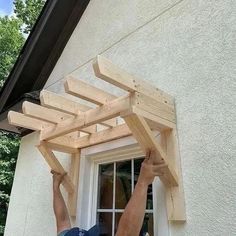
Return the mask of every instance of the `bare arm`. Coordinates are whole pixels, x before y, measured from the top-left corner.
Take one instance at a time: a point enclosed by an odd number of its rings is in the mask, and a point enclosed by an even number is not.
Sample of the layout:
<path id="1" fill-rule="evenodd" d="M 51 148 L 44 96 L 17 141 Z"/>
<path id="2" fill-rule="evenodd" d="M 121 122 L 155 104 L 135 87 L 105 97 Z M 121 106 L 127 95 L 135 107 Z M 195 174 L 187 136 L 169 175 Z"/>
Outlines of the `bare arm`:
<path id="1" fill-rule="evenodd" d="M 66 174 L 62 175 L 57 173 L 53 171 L 52 170 L 53 178 L 53 207 L 56 220 L 57 228 L 57 233 L 59 233 L 63 231 L 63 230 L 70 229 L 71 227 L 70 219 L 69 216 L 67 208 L 60 189 L 60 185 L 65 175 Z"/>
<path id="2" fill-rule="evenodd" d="M 141 168 L 139 177 L 132 196 L 126 207 L 124 212 L 120 220 L 117 231 L 116 236 L 138 236 L 141 230 L 144 218 L 146 205 L 148 185 L 153 182 L 155 176 L 161 175 L 160 170 L 165 165 L 154 165 L 149 153 L 143 162 Z"/>

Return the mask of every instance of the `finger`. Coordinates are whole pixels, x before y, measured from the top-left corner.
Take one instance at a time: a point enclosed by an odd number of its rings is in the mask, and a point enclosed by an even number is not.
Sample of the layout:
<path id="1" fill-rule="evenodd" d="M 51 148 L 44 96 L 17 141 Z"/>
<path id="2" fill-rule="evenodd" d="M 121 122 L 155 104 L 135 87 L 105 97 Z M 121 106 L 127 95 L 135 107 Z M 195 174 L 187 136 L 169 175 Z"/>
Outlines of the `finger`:
<path id="1" fill-rule="evenodd" d="M 50 174 L 54 174 L 52 175 L 57 174 L 57 172 L 53 170 L 49 171 L 52 173 Z"/>
<path id="2" fill-rule="evenodd" d="M 65 172 L 62 174 L 62 178 L 64 178 L 67 174 L 67 172 Z"/>
<path id="3" fill-rule="evenodd" d="M 151 154 L 151 150 L 147 150 L 146 153 L 146 157 L 144 158 L 148 160 L 149 159 Z"/>
<path id="4" fill-rule="evenodd" d="M 158 173 L 157 171 L 155 172 L 154 173 L 155 176 L 159 176 L 159 177 L 164 175 L 164 173 L 159 171 Z"/>
<path id="5" fill-rule="evenodd" d="M 166 164 L 157 164 L 159 165 L 154 165 L 153 168 L 153 170 L 157 171 L 163 169 L 167 168 L 169 166 Z"/>
<path id="6" fill-rule="evenodd" d="M 153 164 L 154 160 L 155 152 L 151 150 L 150 149 L 148 161 L 149 164 Z"/>

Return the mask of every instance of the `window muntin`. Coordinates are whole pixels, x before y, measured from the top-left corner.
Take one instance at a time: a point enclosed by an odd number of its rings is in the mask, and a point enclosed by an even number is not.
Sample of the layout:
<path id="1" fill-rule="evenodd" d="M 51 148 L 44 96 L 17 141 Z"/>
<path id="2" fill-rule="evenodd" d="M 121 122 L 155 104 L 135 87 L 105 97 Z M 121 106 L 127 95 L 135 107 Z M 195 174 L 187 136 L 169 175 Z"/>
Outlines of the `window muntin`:
<path id="1" fill-rule="evenodd" d="M 97 221 L 101 227 L 102 235 L 110 236 L 114 236 L 118 226 L 119 220 L 123 212 L 125 207 L 131 196 L 138 178 L 141 165 L 143 158 L 134 159 L 123 161 L 119 161 L 111 163 L 105 164 L 99 164 L 98 177 L 98 185 L 97 208 Z M 143 227 L 142 230 L 144 232 L 148 232 L 150 236 L 154 236 L 153 213 L 153 200 L 152 185 L 150 185 L 148 189 L 146 208 Z"/>

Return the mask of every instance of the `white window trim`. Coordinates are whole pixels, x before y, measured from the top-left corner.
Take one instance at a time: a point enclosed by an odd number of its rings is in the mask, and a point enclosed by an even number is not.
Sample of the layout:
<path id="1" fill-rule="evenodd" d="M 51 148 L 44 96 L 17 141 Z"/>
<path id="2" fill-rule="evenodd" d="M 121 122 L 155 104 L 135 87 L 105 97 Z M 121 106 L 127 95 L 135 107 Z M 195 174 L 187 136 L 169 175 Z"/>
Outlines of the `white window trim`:
<path id="1" fill-rule="evenodd" d="M 81 152 L 80 170 L 78 194 L 77 213 L 76 225 L 83 228 L 88 229 L 96 223 L 96 204 L 97 188 L 93 185 L 97 183 L 98 169 L 98 164 L 103 163 L 107 163 L 117 161 L 127 160 L 131 158 L 136 158 L 144 155 L 136 141 L 133 137 L 124 137 L 126 138 L 118 139 L 113 141 L 82 149 Z M 156 231 L 158 236 L 169 236 L 169 224 L 167 218 L 166 206 L 165 201 L 165 191 L 164 187 L 158 178 L 155 178 L 153 185 L 153 191 L 154 223 L 154 235 L 156 236 Z M 96 190 L 93 194 L 92 191 L 95 189 Z"/>

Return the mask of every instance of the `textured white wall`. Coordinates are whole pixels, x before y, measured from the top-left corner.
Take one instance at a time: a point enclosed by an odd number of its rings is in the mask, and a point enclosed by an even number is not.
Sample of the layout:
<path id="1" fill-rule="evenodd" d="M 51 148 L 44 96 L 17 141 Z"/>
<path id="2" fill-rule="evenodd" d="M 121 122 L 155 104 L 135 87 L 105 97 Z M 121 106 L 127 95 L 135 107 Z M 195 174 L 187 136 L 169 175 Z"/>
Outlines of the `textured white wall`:
<path id="1" fill-rule="evenodd" d="M 52 200 L 52 183 L 50 169 L 35 146 L 39 138 L 37 133 L 33 133 L 22 138 L 17 163 L 12 190 L 5 231 L 4 236 L 28 236 L 32 235 L 36 236 L 49 235 L 55 235 L 56 229 L 56 225 L 53 213 Z M 69 166 L 68 156 L 62 154 L 56 153 L 60 160 L 68 171 Z"/>
<path id="2" fill-rule="evenodd" d="M 236 177 L 235 173 L 236 167 L 235 155 L 236 151 L 235 125 L 236 75 L 236 0 L 217 1 L 189 0 L 176 1 L 154 0 L 117 1 L 92 0 L 65 49 L 45 87 L 56 92 L 63 92 L 63 77 L 70 73 L 99 87 L 110 89 L 109 85 L 101 81 L 96 80 L 92 72 L 91 60 L 98 54 L 104 55 L 123 68 L 139 77 L 149 81 L 175 97 L 176 101 L 179 141 L 182 160 L 183 173 L 187 212 L 187 224 L 170 224 L 171 235 L 178 236 L 209 236 L 231 236 L 236 235 Z M 50 202 L 49 178 L 45 164 L 37 157 L 29 158 L 29 153 L 39 156 L 32 144 L 34 135 L 24 137 L 21 147 L 12 194 L 7 225 L 6 236 L 11 236 L 15 235 L 13 228 L 17 229 L 19 236 L 37 235 L 41 234 L 34 231 L 43 229 L 44 235 L 54 232 L 54 224 Z M 47 220 L 44 215 L 47 208 Z M 116 89 L 115 93 L 120 94 Z"/>

